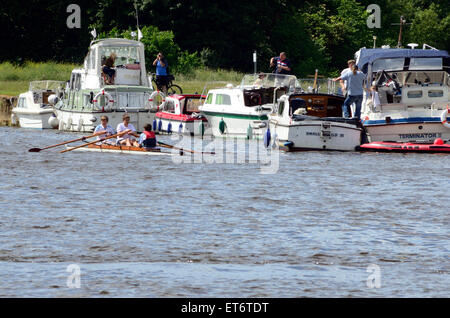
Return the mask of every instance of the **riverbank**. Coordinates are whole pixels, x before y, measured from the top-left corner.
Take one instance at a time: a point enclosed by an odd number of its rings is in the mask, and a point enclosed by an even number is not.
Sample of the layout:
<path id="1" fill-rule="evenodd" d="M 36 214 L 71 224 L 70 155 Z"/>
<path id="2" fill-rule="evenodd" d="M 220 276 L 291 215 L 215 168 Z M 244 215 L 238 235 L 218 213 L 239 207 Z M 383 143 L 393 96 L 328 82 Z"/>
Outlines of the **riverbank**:
<path id="1" fill-rule="evenodd" d="M 17 97 L 15 96 L 4 95 L 0 95 L 0 126 L 11 126 L 11 111 L 12 109 L 15 105 L 17 101 Z"/>

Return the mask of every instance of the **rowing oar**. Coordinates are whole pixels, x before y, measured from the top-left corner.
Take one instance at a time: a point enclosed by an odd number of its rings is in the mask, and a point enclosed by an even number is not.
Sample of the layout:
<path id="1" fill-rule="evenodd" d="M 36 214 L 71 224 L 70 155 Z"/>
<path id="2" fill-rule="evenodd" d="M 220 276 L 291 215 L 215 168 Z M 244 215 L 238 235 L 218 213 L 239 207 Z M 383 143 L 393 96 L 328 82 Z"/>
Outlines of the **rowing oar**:
<path id="1" fill-rule="evenodd" d="M 109 139 L 121 136 L 130 132 L 132 131 L 129 129 L 124 131 L 107 137 L 91 142 L 87 143 L 74 147 L 60 151 L 60 153 L 62 153 L 70 151 L 87 146 L 93 144 L 100 142 L 102 142 L 108 139 Z"/>
<path id="2" fill-rule="evenodd" d="M 106 131 L 102 131 L 104 132 L 98 132 L 91 135 L 68 141 L 54 145 L 49 146 L 44 148 L 32 148 L 27 151 L 31 152 L 39 152 L 43 150 L 52 148 L 70 143 L 79 141 L 83 141 L 86 139 L 98 136 L 106 133 Z"/>
<path id="3" fill-rule="evenodd" d="M 163 143 L 158 141 L 157 143 L 158 145 L 163 147 L 175 149 L 183 151 L 186 151 L 192 153 L 210 154 L 215 154 L 215 152 L 199 152 L 187 149 L 181 148 L 176 147 L 168 144 Z"/>

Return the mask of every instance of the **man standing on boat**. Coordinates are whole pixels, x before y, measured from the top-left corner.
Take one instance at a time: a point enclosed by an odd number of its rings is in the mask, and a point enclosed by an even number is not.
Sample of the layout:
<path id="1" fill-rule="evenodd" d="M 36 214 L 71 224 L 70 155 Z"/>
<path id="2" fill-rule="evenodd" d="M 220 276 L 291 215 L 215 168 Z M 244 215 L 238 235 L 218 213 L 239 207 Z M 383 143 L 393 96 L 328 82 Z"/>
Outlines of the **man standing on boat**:
<path id="1" fill-rule="evenodd" d="M 348 68 L 345 69 L 341 72 L 340 77 L 344 76 L 347 72 L 352 72 L 352 68 L 356 63 L 356 61 L 352 59 L 347 61 Z M 342 91 L 342 95 L 346 96 L 347 94 L 347 81 L 341 80 L 340 79 L 340 84 Z"/>
<path id="2" fill-rule="evenodd" d="M 278 74 L 291 74 L 292 70 L 290 61 L 288 60 L 285 52 L 281 52 L 279 57 L 272 57 L 270 61 L 270 66 L 272 67 L 276 67 L 273 73 Z"/>
<path id="3" fill-rule="evenodd" d="M 363 72 L 358 71 L 358 65 L 353 65 L 352 72 L 346 72 L 343 76 L 333 79 L 334 82 L 342 80 L 347 81 L 348 94 L 346 98 L 342 107 L 343 115 L 344 118 L 350 118 L 350 105 L 355 102 L 355 111 L 353 117 L 359 120 L 361 113 L 361 107 L 363 99 L 363 95 L 364 87 L 365 76 Z"/>
<path id="4" fill-rule="evenodd" d="M 168 68 L 168 63 L 164 56 L 160 51 L 153 63 L 153 66 L 156 66 L 156 82 L 158 86 L 161 86 L 163 92 L 167 95 L 168 75 L 169 75 Z"/>

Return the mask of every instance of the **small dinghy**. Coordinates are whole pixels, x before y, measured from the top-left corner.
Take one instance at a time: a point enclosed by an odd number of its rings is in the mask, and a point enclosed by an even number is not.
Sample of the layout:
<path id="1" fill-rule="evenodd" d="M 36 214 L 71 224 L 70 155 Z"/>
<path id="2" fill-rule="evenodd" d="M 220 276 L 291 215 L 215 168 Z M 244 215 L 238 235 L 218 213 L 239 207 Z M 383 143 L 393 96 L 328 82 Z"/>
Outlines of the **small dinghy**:
<path id="1" fill-rule="evenodd" d="M 441 138 L 437 138 L 433 143 L 414 143 L 410 142 L 406 143 L 390 142 L 373 142 L 364 144 L 360 146 L 356 149 L 362 151 L 385 152 L 398 152 L 405 153 L 409 152 L 424 153 L 450 153 L 450 144 L 444 142 Z"/>

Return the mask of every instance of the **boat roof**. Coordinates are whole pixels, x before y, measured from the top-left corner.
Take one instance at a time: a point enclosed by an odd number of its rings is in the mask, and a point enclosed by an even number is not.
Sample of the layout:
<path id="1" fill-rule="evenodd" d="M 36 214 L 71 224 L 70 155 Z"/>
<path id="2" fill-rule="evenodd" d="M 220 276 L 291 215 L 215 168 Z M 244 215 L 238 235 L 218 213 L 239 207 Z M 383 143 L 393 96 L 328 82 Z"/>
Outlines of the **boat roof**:
<path id="1" fill-rule="evenodd" d="M 94 40 L 91 44 L 91 46 L 95 45 L 100 46 L 143 46 L 143 42 L 128 39 L 120 38 L 104 38 L 106 39 L 102 39 Z"/>
<path id="2" fill-rule="evenodd" d="M 428 49 L 398 49 L 394 48 L 384 49 L 380 48 L 372 49 L 362 48 L 359 52 L 359 57 L 357 63 L 359 69 L 363 70 L 363 72 L 367 71 L 367 65 L 372 63 L 376 60 L 381 59 L 397 58 L 426 57 L 438 57 L 449 58 L 450 56 L 448 52 L 444 50 Z"/>
<path id="3" fill-rule="evenodd" d="M 176 99 L 181 100 L 185 98 L 190 98 L 195 97 L 202 98 L 206 98 L 206 95 L 196 94 L 172 94 L 174 95 L 169 95 L 168 98 L 172 98 Z"/>

